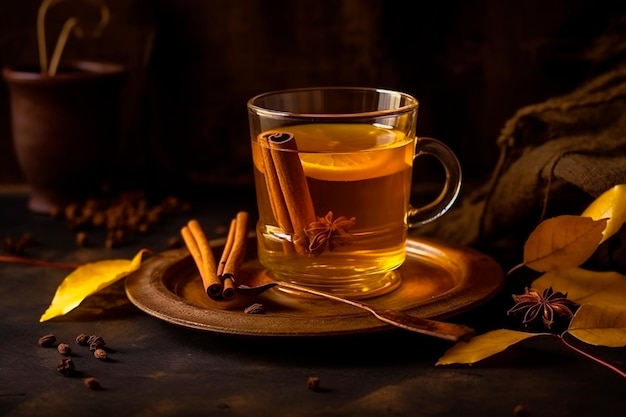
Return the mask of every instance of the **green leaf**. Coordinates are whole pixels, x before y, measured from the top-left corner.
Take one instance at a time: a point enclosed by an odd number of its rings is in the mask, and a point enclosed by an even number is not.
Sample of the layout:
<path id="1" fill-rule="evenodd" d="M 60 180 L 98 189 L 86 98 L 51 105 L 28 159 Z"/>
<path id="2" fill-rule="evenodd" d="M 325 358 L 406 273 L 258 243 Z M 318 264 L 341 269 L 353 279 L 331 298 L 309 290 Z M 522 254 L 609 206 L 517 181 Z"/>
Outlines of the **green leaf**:
<path id="1" fill-rule="evenodd" d="M 41 317 L 39 322 L 43 322 L 58 316 L 64 315 L 78 306 L 87 297 L 107 287 L 120 279 L 125 277 L 139 268 L 141 264 L 142 256 L 146 251 L 142 250 L 136 254 L 132 260 L 117 259 L 113 260 L 105 260 L 86 264 L 77 268 L 66 277 L 59 286 L 49 307 Z"/>
<path id="2" fill-rule="evenodd" d="M 504 350 L 509 347 L 526 339 L 537 336 L 546 335 L 545 333 L 530 333 L 504 329 L 498 329 L 475 337 L 466 342 L 459 342 L 447 351 L 438 361 L 435 365 L 466 364 L 471 364 L 491 356 Z"/>
<path id="3" fill-rule="evenodd" d="M 609 305 L 626 307 L 626 276 L 620 274 L 616 272 L 601 272 L 585 270 L 580 268 L 574 268 L 567 270 L 549 272 L 544 274 L 533 282 L 532 287 L 539 290 L 543 290 L 549 287 L 553 288 L 557 291 L 566 292 L 569 299 L 579 304 L 588 304 Z"/>
<path id="4" fill-rule="evenodd" d="M 589 205 L 582 214 L 595 220 L 606 218 L 608 221 L 603 232 L 603 241 L 607 239 L 616 233 L 626 221 L 626 184 L 619 184 L 606 191 Z"/>
<path id="5" fill-rule="evenodd" d="M 626 307 L 604 306 L 588 304 L 580 307 L 569 326 L 568 332 L 580 340 L 586 343 L 599 346 L 616 347 L 622 347 L 626 346 Z"/>
<path id="6" fill-rule="evenodd" d="M 524 246 L 524 264 L 531 269 L 542 272 L 573 268 L 582 264 L 594 253 L 603 237 L 602 233 L 607 223 L 607 219 L 594 220 L 589 217 L 562 215 L 542 221 L 529 237 Z"/>

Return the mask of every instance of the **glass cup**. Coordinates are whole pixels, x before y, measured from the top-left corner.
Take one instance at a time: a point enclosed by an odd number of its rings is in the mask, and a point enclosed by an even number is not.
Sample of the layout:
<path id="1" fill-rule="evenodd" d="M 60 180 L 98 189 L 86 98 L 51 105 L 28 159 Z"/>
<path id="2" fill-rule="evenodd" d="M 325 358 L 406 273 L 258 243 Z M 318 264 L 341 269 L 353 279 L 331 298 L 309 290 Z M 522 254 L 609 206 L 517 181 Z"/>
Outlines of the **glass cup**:
<path id="1" fill-rule="evenodd" d="M 448 146 L 435 139 L 416 137 L 418 101 L 406 93 L 372 88 L 329 87 L 286 90 L 261 94 L 247 101 L 256 191 L 259 214 L 256 230 L 259 261 L 274 279 L 287 281 L 343 297 L 364 298 L 382 295 L 400 286 L 401 276 L 396 270 L 405 262 L 407 230 L 434 220 L 448 211 L 458 196 L 461 183 L 461 169 L 458 159 Z M 438 159 L 446 173 L 445 181 L 438 196 L 431 202 L 420 207 L 411 206 L 412 170 L 414 159 L 424 154 Z M 434 178 L 419 178 L 431 182 Z"/>

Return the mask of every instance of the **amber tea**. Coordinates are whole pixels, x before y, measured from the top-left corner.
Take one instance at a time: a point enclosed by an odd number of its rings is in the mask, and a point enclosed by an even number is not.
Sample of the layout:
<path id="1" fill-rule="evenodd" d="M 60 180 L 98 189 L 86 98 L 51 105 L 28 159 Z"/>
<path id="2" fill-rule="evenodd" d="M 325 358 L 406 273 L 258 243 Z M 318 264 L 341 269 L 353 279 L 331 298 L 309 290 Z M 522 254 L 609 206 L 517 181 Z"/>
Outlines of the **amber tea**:
<path id="1" fill-rule="evenodd" d="M 408 138 L 400 131 L 364 124 L 309 124 L 284 127 L 279 131 L 262 132 L 253 144 L 253 153 L 260 219 L 257 226 L 260 262 L 281 277 L 297 276 L 298 283 L 332 291 L 336 287 L 342 287 L 355 295 L 370 291 L 373 287 L 386 290 L 399 283 L 398 277 L 390 273 L 404 262 L 407 227 L 405 216 L 409 202 L 412 163 L 414 152 L 414 138 Z M 309 218 L 304 221 L 305 233 L 299 235 L 289 226 L 281 224 L 272 194 L 281 190 L 272 190 L 271 181 L 277 166 L 263 154 L 271 154 L 272 150 L 267 138 L 272 136 L 295 141 L 294 146 L 272 151 L 290 155 L 300 163 L 305 180 L 289 204 L 296 205 L 311 204 Z M 283 175 L 299 175 L 289 172 Z M 310 201 L 304 194 L 309 193 Z"/>

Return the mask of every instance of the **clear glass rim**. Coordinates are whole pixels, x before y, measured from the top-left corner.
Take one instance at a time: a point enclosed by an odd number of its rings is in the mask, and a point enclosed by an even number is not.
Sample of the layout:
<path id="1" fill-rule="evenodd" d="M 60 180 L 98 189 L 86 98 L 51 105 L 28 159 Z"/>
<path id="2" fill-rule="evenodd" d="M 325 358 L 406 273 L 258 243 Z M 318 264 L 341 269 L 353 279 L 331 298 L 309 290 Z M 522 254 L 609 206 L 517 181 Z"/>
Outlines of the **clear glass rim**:
<path id="1" fill-rule="evenodd" d="M 247 104 L 248 110 L 260 116 L 271 118 L 293 118 L 316 119 L 334 119 L 357 118 L 374 118 L 398 115 L 413 111 L 417 108 L 419 104 L 418 100 L 409 94 L 399 91 L 389 89 L 369 87 L 343 87 L 310 87 L 276 90 L 263 93 L 257 95 L 248 100 Z M 374 93 L 390 95 L 397 95 L 403 98 L 406 102 L 405 104 L 395 108 L 358 112 L 344 113 L 325 113 L 321 112 L 309 113 L 272 109 L 266 108 L 255 103 L 264 98 L 286 94 L 294 93 L 313 92 L 323 92 L 326 91 L 338 91 L 353 92 Z"/>

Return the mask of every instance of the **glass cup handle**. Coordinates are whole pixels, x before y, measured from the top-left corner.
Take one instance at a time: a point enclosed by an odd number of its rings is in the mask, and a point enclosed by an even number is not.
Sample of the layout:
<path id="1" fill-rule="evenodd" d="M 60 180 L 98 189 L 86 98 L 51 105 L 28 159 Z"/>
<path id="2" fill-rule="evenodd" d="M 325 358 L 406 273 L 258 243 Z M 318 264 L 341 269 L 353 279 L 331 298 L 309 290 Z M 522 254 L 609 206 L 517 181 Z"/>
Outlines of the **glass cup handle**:
<path id="1" fill-rule="evenodd" d="M 459 194 L 461 185 L 462 175 L 461 167 L 458 159 L 451 149 L 443 143 L 433 138 L 419 138 L 416 143 L 414 159 L 424 155 L 429 155 L 437 158 L 444 168 L 446 175 L 445 182 L 439 195 L 431 202 L 425 205 L 418 207 L 414 207 L 410 204 L 407 214 L 407 223 L 409 228 L 414 228 L 435 220 L 447 212 L 452 206 Z"/>

